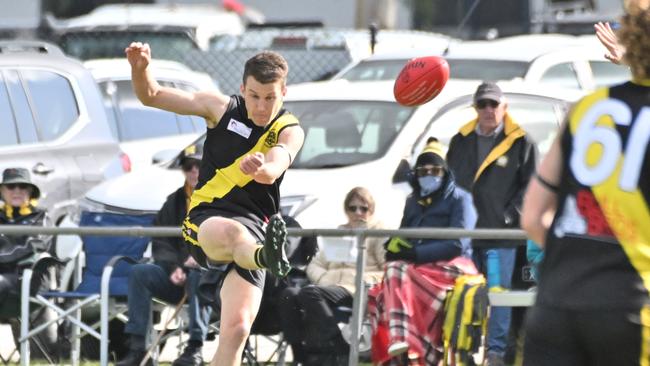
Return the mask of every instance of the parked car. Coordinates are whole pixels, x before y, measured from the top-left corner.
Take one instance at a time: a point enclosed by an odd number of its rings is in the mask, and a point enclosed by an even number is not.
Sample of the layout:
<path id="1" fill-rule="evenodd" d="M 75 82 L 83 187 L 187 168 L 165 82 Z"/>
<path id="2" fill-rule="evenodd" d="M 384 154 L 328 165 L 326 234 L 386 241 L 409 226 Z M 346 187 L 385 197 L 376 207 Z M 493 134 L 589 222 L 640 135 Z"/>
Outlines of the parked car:
<path id="1" fill-rule="evenodd" d="M 34 183 L 41 188 L 40 205 L 48 209 L 56 222 L 73 208 L 76 199 L 82 197 L 87 190 L 105 179 L 118 176 L 129 170 L 128 160 L 120 150 L 117 140 L 112 135 L 103 105 L 100 91 L 90 72 L 79 62 L 66 56 L 58 47 L 43 41 L 0 41 L 0 172 L 8 167 L 22 167 L 30 170 Z"/>
<path id="2" fill-rule="evenodd" d="M 84 63 L 100 86 L 112 133 L 119 140 L 122 151 L 128 155 L 132 165 L 132 170 L 137 170 L 149 165 L 153 162 L 172 159 L 180 151 L 206 131 L 205 121 L 199 117 L 181 115 L 142 105 L 135 95 L 131 83 L 131 69 L 126 58 L 116 59 L 91 60 Z M 196 72 L 177 62 L 154 60 L 151 65 L 152 71 L 161 84 L 189 91 L 219 89 L 208 74 Z"/>
<path id="3" fill-rule="evenodd" d="M 163 51 L 172 48 L 177 52 L 197 47 L 202 50 L 207 50 L 211 38 L 217 35 L 232 34 L 241 34 L 245 28 L 244 20 L 236 13 L 224 10 L 215 5 L 205 4 L 105 4 L 96 8 L 88 14 L 64 20 L 47 18 L 58 42 L 67 53 L 82 59 L 118 57 L 122 56 L 125 45 L 134 40 L 133 36 L 141 32 L 139 40 L 151 43 L 153 49 Z"/>
<path id="4" fill-rule="evenodd" d="M 450 78 L 466 80 L 517 81 L 533 84 L 548 84 L 560 87 L 589 91 L 598 87 L 624 81 L 631 77 L 628 67 L 613 64 L 603 57 L 604 49 L 593 37 L 579 37 L 564 35 L 526 35 L 488 41 L 453 42 L 444 56 L 450 67 Z M 408 60 L 415 57 L 444 54 L 430 48 L 421 48 L 377 54 L 347 66 L 332 78 L 354 81 L 394 80 Z"/>
<path id="5" fill-rule="evenodd" d="M 360 185 L 369 188 L 377 198 L 377 215 L 390 226 L 397 227 L 401 218 L 405 197 L 410 191 L 405 175 L 409 168 L 408 160 L 419 151 L 417 147 L 427 136 L 437 136 L 445 144 L 472 115 L 467 112 L 471 102 L 471 90 L 466 82 L 450 82 L 440 95 L 431 102 L 416 108 L 401 106 L 394 101 L 392 94 L 392 82 L 349 83 L 341 80 L 290 86 L 284 105 L 297 116 L 305 132 L 305 144 L 285 176 L 281 190 L 281 209 L 283 214 L 294 217 L 304 228 L 333 228 L 345 221 L 341 207 L 343 197 L 350 188 Z M 154 212 L 160 208 L 166 196 L 183 183 L 180 167 L 181 153 L 174 160 L 147 168 L 103 183 L 87 193 L 81 205 L 83 210 L 120 212 L 124 214 L 141 214 Z M 576 100 L 582 93 L 538 88 L 534 91 L 524 86 L 503 84 L 511 113 L 545 150 L 560 121 L 564 118 L 570 101 Z M 192 145 L 201 150 L 204 139 L 200 138 Z"/>

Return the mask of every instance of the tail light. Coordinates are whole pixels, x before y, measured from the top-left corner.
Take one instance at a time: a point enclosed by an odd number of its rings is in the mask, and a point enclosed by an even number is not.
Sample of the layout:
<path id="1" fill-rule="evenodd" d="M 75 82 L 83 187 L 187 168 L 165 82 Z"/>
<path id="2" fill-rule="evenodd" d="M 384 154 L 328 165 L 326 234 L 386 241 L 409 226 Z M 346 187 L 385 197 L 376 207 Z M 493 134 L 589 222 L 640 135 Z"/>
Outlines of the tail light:
<path id="1" fill-rule="evenodd" d="M 131 172 L 132 168 L 132 164 L 130 159 L 128 155 L 124 153 L 121 153 L 120 156 L 120 160 L 122 167 L 123 171 L 126 173 Z"/>

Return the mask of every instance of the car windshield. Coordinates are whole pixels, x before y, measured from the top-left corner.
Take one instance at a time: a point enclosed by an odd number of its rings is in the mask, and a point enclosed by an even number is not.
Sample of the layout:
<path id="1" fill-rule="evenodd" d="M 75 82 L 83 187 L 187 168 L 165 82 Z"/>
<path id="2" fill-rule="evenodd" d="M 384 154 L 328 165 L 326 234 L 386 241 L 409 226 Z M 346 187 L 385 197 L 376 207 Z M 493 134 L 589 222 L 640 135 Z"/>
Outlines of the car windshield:
<path id="1" fill-rule="evenodd" d="M 393 102 L 365 101 L 303 101 L 285 102 L 285 107 L 296 116 L 305 132 L 305 142 L 300 152 L 293 163 L 291 168 L 302 169 L 308 169 L 331 168 L 349 166 L 368 162 L 383 156 L 412 113 L 414 109 L 401 106 Z"/>
<path id="2" fill-rule="evenodd" d="M 116 57 L 123 58 L 125 45 L 129 44 L 134 40 L 148 43 L 156 53 L 155 57 L 158 59 L 178 59 L 180 53 L 194 49 L 196 49 L 196 45 L 189 33 L 183 32 L 171 32 L 159 31 L 155 32 L 141 31 L 108 31 L 78 32 L 72 32 L 64 34 L 59 38 L 58 43 L 65 53 L 82 60 L 101 58 L 112 58 Z"/>
<path id="3" fill-rule="evenodd" d="M 449 58 L 448 61 L 450 68 L 450 76 L 456 79 L 485 80 L 510 80 L 515 78 L 524 77 L 529 63 L 518 61 L 474 59 L 457 59 Z M 340 77 L 350 81 L 369 81 L 394 80 L 408 60 L 369 60 L 360 62 Z"/>

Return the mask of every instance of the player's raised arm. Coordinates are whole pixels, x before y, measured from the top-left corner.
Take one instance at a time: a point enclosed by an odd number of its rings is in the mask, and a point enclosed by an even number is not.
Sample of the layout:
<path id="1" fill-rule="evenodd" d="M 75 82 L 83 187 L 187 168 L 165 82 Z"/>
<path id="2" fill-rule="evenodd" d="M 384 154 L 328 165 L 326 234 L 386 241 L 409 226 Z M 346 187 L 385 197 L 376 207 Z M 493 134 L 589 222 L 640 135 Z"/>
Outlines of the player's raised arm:
<path id="1" fill-rule="evenodd" d="M 132 69 L 132 83 L 135 94 L 144 105 L 162 109 L 172 112 L 187 115 L 197 115 L 205 118 L 209 127 L 214 127 L 223 115 L 228 105 L 230 98 L 216 90 L 189 92 L 175 88 L 161 86 L 155 79 L 148 66 L 151 62 L 151 49 L 147 43 L 133 42 L 124 50 Z"/>
<path id="2" fill-rule="evenodd" d="M 271 184 L 285 172 L 295 158 L 303 144 L 304 140 L 304 132 L 301 127 L 297 125 L 286 129 L 281 132 L 278 139 L 278 143 L 265 154 L 257 153 L 246 156 L 240 163 L 240 168 L 244 173 L 252 176 L 256 182 L 266 184 Z"/>

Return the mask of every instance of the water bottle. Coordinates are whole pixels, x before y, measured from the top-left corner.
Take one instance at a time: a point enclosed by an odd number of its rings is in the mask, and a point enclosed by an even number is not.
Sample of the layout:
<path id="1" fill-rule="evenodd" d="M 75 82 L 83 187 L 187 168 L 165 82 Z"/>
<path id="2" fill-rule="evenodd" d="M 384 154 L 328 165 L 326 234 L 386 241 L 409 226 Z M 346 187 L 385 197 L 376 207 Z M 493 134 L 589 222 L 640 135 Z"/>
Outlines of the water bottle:
<path id="1" fill-rule="evenodd" d="M 501 285 L 500 274 L 499 255 L 497 249 L 491 249 L 486 251 L 487 261 L 487 283 L 489 288 L 497 287 Z"/>

